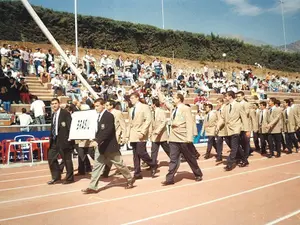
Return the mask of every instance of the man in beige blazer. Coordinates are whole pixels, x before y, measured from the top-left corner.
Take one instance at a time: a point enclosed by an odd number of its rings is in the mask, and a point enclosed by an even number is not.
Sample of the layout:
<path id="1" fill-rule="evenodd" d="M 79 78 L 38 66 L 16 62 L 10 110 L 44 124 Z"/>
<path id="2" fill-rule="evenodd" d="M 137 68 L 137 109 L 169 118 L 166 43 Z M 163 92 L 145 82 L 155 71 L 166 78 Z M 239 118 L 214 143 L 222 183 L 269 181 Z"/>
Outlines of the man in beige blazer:
<path id="1" fill-rule="evenodd" d="M 250 129 L 253 133 L 253 140 L 255 148 L 255 150 L 260 152 L 261 151 L 259 143 L 259 139 L 258 130 L 259 129 L 258 124 L 258 116 L 260 112 L 259 105 L 258 103 L 253 103 L 249 113 L 250 119 Z"/>
<path id="2" fill-rule="evenodd" d="M 211 104 L 206 104 L 205 106 L 206 116 L 205 114 L 202 130 L 202 136 L 204 132 L 204 130 L 207 137 L 208 137 L 207 150 L 204 158 L 207 159 L 209 159 L 212 148 L 213 146 L 217 152 L 216 139 L 216 128 L 218 120 L 217 114 L 216 111 L 213 111 L 213 105 Z"/>
<path id="3" fill-rule="evenodd" d="M 152 145 L 151 148 L 151 156 L 153 164 L 157 164 L 157 160 L 159 148 L 161 146 L 167 155 L 170 156 L 170 150 L 168 142 L 167 125 L 167 120 L 165 112 L 166 111 L 161 108 L 160 107 L 160 102 L 157 98 L 153 98 L 152 101 L 153 117 L 151 129 L 150 129 Z"/>
<path id="4" fill-rule="evenodd" d="M 300 126 L 300 105 L 298 104 L 294 104 L 294 100 L 295 99 L 291 98 L 289 99 L 291 103 L 291 107 L 295 112 L 295 114 L 297 122 L 297 126 L 296 135 L 299 143 L 300 141 L 300 128 L 299 130 Z"/>
<path id="5" fill-rule="evenodd" d="M 267 153 L 266 150 L 266 144 L 268 140 L 268 131 L 267 127 L 268 121 L 268 116 L 267 103 L 265 102 L 261 102 L 259 103 L 260 109 L 259 113 L 257 113 L 258 127 L 258 133 L 260 141 L 261 151 L 261 155 L 265 155 Z"/>
<path id="6" fill-rule="evenodd" d="M 242 130 L 246 131 L 246 136 L 249 137 L 250 133 L 249 122 L 245 112 L 241 104 L 235 101 L 235 93 L 232 91 L 228 91 L 226 94 L 226 98 L 228 102 L 222 113 L 221 117 L 222 119 L 218 122 L 216 132 L 218 133 L 221 127 L 225 125 L 226 132 L 228 136 L 225 138 L 227 143 L 231 149 L 230 154 L 227 159 L 227 165 L 224 169 L 228 171 L 232 170 L 236 161 L 237 152 L 239 155 L 241 162 L 240 166 L 243 167 L 247 166 L 249 163 L 245 154 L 240 145 L 240 133 Z"/>
<path id="7" fill-rule="evenodd" d="M 245 95 L 243 91 L 240 91 L 236 93 L 236 101 L 240 103 L 245 114 L 247 118 L 248 124 L 248 126 L 250 130 L 250 132 L 252 132 L 251 127 L 251 121 L 250 114 L 251 104 L 246 100 Z M 241 145 L 245 153 L 245 157 L 247 157 L 248 158 L 250 154 L 250 136 L 248 136 L 245 134 L 249 131 L 245 131 L 245 129 L 246 128 L 242 127 L 240 135 L 241 143 Z"/>
<path id="8" fill-rule="evenodd" d="M 281 156 L 281 152 L 282 132 L 282 110 L 278 107 L 275 106 L 276 100 L 277 102 L 276 98 L 270 98 L 268 103 L 269 105 L 267 126 L 266 126 L 268 130 L 269 135 L 268 136 L 268 140 L 270 151 L 269 159 L 270 157 L 271 159 L 274 155 L 274 151 L 278 152 L 277 153 L 276 157 L 280 157 Z"/>
<path id="9" fill-rule="evenodd" d="M 176 94 L 174 94 L 173 101 L 176 106 L 174 110 L 172 110 L 172 106 L 168 103 L 167 106 L 172 111 L 171 116 L 171 126 L 169 138 L 170 152 L 170 156 L 169 171 L 166 176 L 166 180 L 161 183 L 164 185 L 169 185 L 174 184 L 174 177 L 177 171 L 181 152 L 192 170 L 195 176 L 195 181 L 201 181 L 203 175 L 201 170 L 198 165 L 197 161 L 193 153 L 189 149 L 189 143 L 193 143 L 193 120 L 191 111 L 190 107 L 183 104 L 184 100 L 184 96 L 179 93 Z M 159 92 L 159 97 L 161 98 L 162 94 Z"/>
<path id="10" fill-rule="evenodd" d="M 151 112 L 149 106 L 140 102 L 138 93 L 135 92 L 130 95 L 130 100 L 133 106 L 129 112 L 129 122 L 127 132 L 127 140 L 130 142 L 133 149 L 134 171 L 134 175 L 135 179 L 143 179 L 141 172 L 141 167 L 140 163 L 141 159 L 151 167 L 151 174 L 153 178 L 156 172 L 157 166 L 156 164 L 153 164 L 152 160 L 149 155 L 146 149 L 146 143 L 148 139 L 149 135 L 149 130 L 151 123 Z"/>
<path id="11" fill-rule="evenodd" d="M 222 157 L 223 147 L 224 140 L 227 135 L 225 127 L 225 125 L 224 125 L 220 127 L 218 132 L 217 135 L 217 139 L 216 143 L 217 147 L 217 157 L 216 162 L 220 162 L 222 161 Z M 222 120 L 221 116 L 224 109 L 227 103 L 225 103 L 225 99 L 221 97 L 217 99 L 217 109 L 216 107 L 217 113 L 216 113 L 218 120 L 217 125 L 221 119 Z"/>
<path id="12" fill-rule="evenodd" d="M 285 99 L 283 103 L 284 109 L 283 115 L 283 119 L 284 125 L 283 123 L 283 128 L 285 135 L 286 146 L 288 150 L 288 154 L 292 154 L 293 144 L 296 149 L 296 152 L 298 152 L 299 147 L 298 142 L 295 135 L 295 131 L 297 130 L 297 124 L 296 111 L 291 108 L 291 103 L 289 99 Z"/>

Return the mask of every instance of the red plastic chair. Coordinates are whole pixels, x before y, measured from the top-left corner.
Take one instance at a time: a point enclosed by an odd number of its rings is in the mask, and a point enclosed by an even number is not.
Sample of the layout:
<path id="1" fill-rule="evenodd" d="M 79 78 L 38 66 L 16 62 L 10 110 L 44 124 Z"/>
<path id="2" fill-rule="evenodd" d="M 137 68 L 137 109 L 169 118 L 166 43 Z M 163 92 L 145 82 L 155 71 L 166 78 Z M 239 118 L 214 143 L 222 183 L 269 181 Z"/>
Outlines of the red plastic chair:
<path id="1" fill-rule="evenodd" d="M 38 155 L 38 159 L 41 159 L 41 149 L 38 145 L 40 144 L 37 143 L 31 143 L 32 147 L 32 155 L 34 151 L 37 151 Z M 36 141 L 41 139 L 38 138 L 28 138 L 25 140 L 29 142 L 32 141 Z M 31 160 L 31 154 L 29 154 L 29 160 Z"/>
<path id="2" fill-rule="evenodd" d="M 1 141 L 0 143 L 0 152 L 2 159 L 2 163 L 5 164 L 5 160 L 6 158 L 4 146 Z"/>
<path id="3" fill-rule="evenodd" d="M 44 160 L 48 160 L 48 151 L 50 147 L 50 138 L 48 137 L 42 137 L 41 140 L 49 140 L 49 142 L 42 143 L 43 155 Z"/>
<path id="4" fill-rule="evenodd" d="M 10 160 L 10 156 L 8 155 L 8 151 L 10 142 L 15 142 L 15 140 L 11 139 L 6 139 L 2 141 L 2 144 L 4 148 L 5 152 L 5 162 L 6 164 L 7 160 Z M 10 153 L 14 153 L 14 162 L 16 162 L 17 158 L 17 152 L 20 152 L 22 156 L 22 149 L 20 148 L 16 149 L 14 145 L 11 145 L 10 149 Z M 23 162 L 23 159 L 22 160 Z"/>

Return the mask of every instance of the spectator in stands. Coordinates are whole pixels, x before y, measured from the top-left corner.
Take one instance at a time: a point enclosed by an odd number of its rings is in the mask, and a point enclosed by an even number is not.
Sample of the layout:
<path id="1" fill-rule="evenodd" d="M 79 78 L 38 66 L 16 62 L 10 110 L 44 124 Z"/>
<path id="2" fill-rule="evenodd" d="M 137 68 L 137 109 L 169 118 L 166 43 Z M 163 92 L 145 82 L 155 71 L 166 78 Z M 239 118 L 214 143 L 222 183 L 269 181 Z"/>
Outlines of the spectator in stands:
<path id="1" fill-rule="evenodd" d="M 11 77 L 9 80 L 10 83 L 8 89 L 9 98 L 12 103 L 19 104 L 20 102 L 20 92 L 18 88 L 18 84 L 17 80 Z"/>
<path id="2" fill-rule="evenodd" d="M 18 116 L 17 121 L 19 121 L 21 127 L 22 125 L 22 128 L 20 128 L 20 131 L 23 132 L 29 132 L 30 128 L 30 127 L 27 126 L 31 124 L 32 122 L 33 124 L 33 121 L 31 117 L 27 112 L 26 108 L 22 108 L 22 114 Z"/>
<path id="3" fill-rule="evenodd" d="M 32 100 L 33 100 L 32 105 L 31 103 L 30 112 L 31 110 L 34 114 L 35 120 L 35 124 L 46 124 L 45 117 L 46 113 L 45 109 L 45 105 L 43 101 L 38 99 L 37 95 L 36 97 L 35 95 Z M 37 129 L 38 131 L 45 130 L 45 127 L 38 127 Z"/>
<path id="4" fill-rule="evenodd" d="M 20 71 L 21 69 L 21 62 L 20 58 L 21 54 L 20 49 L 19 51 L 18 46 L 17 43 L 11 53 L 12 57 L 13 57 L 14 65 L 14 70 L 16 71 Z"/>
<path id="5" fill-rule="evenodd" d="M 2 86 L 1 89 L 0 96 L 0 100 L 3 105 L 4 110 L 8 113 L 10 112 L 10 108 L 11 104 L 8 92 L 6 87 Z"/>
<path id="6" fill-rule="evenodd" d="M 20 94 L 20 96 L 22 103 L 26 104 L 30 104 L 30 99 L 29 88 L 25 81 L 25 79 L 23 76 L 20 80 L 20 84 L 19 82 L 18 87 Z"/>

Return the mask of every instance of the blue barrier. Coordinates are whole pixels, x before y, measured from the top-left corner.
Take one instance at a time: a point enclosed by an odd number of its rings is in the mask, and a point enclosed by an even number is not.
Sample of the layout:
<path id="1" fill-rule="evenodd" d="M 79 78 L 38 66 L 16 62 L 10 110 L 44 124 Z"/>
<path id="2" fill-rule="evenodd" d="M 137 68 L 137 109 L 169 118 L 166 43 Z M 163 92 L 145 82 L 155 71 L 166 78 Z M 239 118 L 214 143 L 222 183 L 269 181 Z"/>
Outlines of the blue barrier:
<path id="1" fill-rule="evenodd" d="M 14 139 L 16 136 L 21 135 L 32 135 L 37 138 L 48 137 L 50 136 L 50 131 L 31 131 L 29 132 L 14 132 L 4 133 L 0 133 L 0 141 L 4 140 L 5 139 Z"/>

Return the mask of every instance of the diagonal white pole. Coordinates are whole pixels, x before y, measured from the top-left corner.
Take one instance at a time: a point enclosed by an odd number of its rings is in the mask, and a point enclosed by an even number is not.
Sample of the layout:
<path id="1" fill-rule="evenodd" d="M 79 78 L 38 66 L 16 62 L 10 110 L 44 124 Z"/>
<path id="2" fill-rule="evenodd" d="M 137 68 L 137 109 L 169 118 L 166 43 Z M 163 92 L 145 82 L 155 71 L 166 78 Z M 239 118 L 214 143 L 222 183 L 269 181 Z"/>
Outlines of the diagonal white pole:
<path id="1" fill-rule="evenodd" d="M 21 1 L 29 13 L 45 35 L 51 43 L 57 50 L 67 63 L 74 72 L 81 82 L 88 90 L 92 95 L 94 98 L 98 98 L 98 96 L 96 93 L 82 76 L 78 71 L 71 61 L 67 56 L 63 50 L 54 38 L 50 32 L 41 20 L 27 0 L 21 0 Z"/>
<path id="2" fill-rule="evenodd" d="M 161 0 L 162 2 L 161 1 L 162 5 L 162 28 L 165 29 L 164 15 L 164 0 Z"/>
<path id="3" fill-rule="evenodd" d="M 77 0 L 74 0 L 74 8 L 75 14 L 74 12 L 75 18 L 75 48 L 76 60 L 77 66 L 79 61 L 78 54 L 78 28 L 77 13 Z"/>

